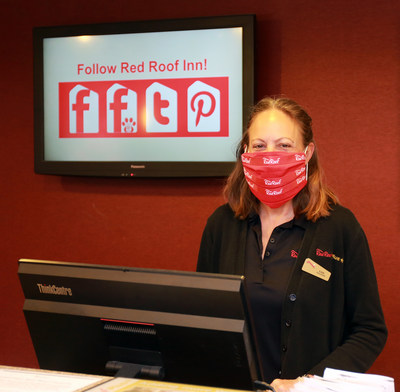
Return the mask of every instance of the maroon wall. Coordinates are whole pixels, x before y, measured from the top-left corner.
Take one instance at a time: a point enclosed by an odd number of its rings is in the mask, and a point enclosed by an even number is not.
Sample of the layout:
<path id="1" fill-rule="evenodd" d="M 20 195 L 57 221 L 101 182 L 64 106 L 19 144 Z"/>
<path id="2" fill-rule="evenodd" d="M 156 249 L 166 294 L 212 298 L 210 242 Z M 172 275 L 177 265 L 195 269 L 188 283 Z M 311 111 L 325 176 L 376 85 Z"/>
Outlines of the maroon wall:
<path id="1" fill-rule="evenodd" d="M 399 202 L 399 1 L 295 0 L 205 0 L 194 2 L 177 0 L 127 1 L 62 0 L 58 1 L 1 0 L 0 46 L 1 176 L 0 208 L 1 252 L 0 293 L 2 314 L 0 320 L 0 365 L 37 366 L 22 312 L 23 298 L 17 277 L 17 261 L 20 257 L 189 270 L 194 270 L 201 233 L 207 217 L 222 201 L 220 194 L 222 181 L 215 179 L 132 179 L 66 178 L 36 175 L 33 170 L 32 59 L 31 30 L 34 26 L 250 13 L 257 15 L 256 80 L 257 99 L 269 94 L 284 94 L 297 100 L 308 108 L 314 119 L 316 136 L 328 180 L 346 206 L 354 211 L 367 233 L 374 258 L 384 308 L 390 333 L 387 347 L 370 371 L 400 378 L 397 356 L 400 351 L 398 290 L 399 258 L 396 252 L 400 237 Z"/>

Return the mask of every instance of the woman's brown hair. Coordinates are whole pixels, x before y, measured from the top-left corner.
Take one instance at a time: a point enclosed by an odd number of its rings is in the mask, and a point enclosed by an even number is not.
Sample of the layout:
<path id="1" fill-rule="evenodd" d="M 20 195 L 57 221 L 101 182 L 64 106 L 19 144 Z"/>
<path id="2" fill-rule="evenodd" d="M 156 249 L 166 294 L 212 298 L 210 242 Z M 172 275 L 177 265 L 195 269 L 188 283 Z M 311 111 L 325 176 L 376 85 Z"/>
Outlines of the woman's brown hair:
<path id="1" fill-rule="evenodd" d="M 224 190 L 224 195 L 238 218 L 244 219 L 251 213 L 258 212 L 259 205 L 259 201 L 250 190 L 244 175 L 241 157 L 249 143 L 249 129 L 254 119 L 259 113 L 272 109 L 279 110 L 286 114 L 299 124 L 302 131 L 303 142 L 304 146 L 308 146 L 311 142 L 315 144 L 313 137 L 312 124 L 312 119 L 302 107 L 293 100 L 286 98 L 278 98 L 266 97 L 257 103 L 252 109 L 247 126 L 247 128 L 237 149 L 237 159 L 235 167 L 231 174 L 228 178 Z M 308 181 L 306 186 L 297 194 L 293 200 L 294 211 L 296 216 L 304 213 L 308 220 L 315 221 L 321 217 L 329 215 L 332 204 L 338 204 L 338 200 L 335 194 L 329 189 L 325 183 L 322 169 L 319 163 L 316 145 L 314 152 L 308 163 Z"/>

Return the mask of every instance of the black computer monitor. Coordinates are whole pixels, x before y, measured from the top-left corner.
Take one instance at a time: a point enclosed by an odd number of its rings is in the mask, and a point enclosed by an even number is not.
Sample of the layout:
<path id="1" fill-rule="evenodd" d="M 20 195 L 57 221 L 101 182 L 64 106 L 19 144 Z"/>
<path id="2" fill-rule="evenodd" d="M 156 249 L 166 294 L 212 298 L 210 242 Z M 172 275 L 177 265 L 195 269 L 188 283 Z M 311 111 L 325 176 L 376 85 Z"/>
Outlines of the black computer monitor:
<path id="1" fill-rule="evenodd" d="M 25 298 L 23 310 L 40 367 L 46 369 L 85 373 L 161 379 L 172 382 L 240 389 L 253 389 L 255 380 L 259 380 L 259 370 L 246 300 L 244 279 L 239 276 L 122 267 L 87 264 L 20 259 L 18 272 Z"/>

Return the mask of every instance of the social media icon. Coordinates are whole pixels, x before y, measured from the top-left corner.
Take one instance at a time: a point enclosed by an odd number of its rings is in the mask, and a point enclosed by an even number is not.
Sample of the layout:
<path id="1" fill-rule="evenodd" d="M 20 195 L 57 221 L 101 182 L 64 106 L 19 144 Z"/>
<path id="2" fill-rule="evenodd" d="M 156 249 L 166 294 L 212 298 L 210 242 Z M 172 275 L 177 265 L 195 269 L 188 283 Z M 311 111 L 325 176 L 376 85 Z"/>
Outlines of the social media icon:
<path id="1" fill-rule="evenodd" d="M 107 133 L 133 133 L 137 131 L 137 93 L 131 89 L 127 88 L 120 84 L 114 83 L 107 91 Z"/>
<path id="2" fill-rule="evenodd" d="M 146 91 L 146 132 L 178 132 L 178 108 L 177 93 L 175 90 L 161 84 L 162 83 L 155 82 L 148 87 Z"/>
<path id="3" fill-rule="evenodd" d="M 221 128 L 221 115 L 220 92 L 219 90 L 211 86 L 200 81 L 197 81 L 188 88 L 187 102 L 188 112 L 188 132 L 219 132 Z"/>
<path id="4" fill-rule="evenodd" d="M 96 92 L 78 84 L 69 92 L 69 132 L 73 134 L 86 133 L 99 133 L 99 97 Z"/>

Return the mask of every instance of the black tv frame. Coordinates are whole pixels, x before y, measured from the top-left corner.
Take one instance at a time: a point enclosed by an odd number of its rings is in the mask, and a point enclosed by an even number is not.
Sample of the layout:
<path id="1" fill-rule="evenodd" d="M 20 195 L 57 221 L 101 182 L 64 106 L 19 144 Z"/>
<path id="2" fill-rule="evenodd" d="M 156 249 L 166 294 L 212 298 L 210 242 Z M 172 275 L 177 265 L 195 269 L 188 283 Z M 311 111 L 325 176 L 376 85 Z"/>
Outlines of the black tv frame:
<path id="1" fill-rule="evenodd" d="M 255 383 L 260 377 L 257 353 L 252 334 L 251 319 L 246 298 L 245 277 L 226 275 L 123 267 L 24 259 L 20 259 L 18 273 L 25 298 L 23 310 L 40 367 L 44 369 L 93 374 L 162 379 L 172 382 L 238 389 L 253 389 Z"/>
<path id="2" fill-rule="evenodd" d="M 245 129 L 250 109 L 254 102 L 254 39 L 255 15 L 230 15 L 222 16 L 191 18 L 141 21 L 63 26 L 37 27 L 33 29 L 33 49 L 34 55 L 33 64 L 34 108 L 34 169 L 37 174 L 115 177 L 131 178 L 138 177 L 223 177 L 229 175 L 234 166 L 235 162 L 227 162 L 151 161 L 147 162 L 139 161 L 117 161 L 59 161 L 45 160 L 44 125 L 43 56 L 43 40 L 47 38 L 87 35 L 118 34 L 152 32 L 240 27 L 243 29 L 242 78 L 243 101 L 242 108 L 243 129 Z"/>

